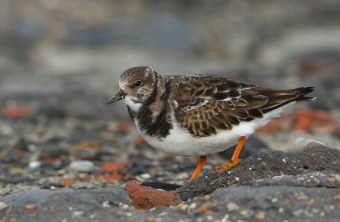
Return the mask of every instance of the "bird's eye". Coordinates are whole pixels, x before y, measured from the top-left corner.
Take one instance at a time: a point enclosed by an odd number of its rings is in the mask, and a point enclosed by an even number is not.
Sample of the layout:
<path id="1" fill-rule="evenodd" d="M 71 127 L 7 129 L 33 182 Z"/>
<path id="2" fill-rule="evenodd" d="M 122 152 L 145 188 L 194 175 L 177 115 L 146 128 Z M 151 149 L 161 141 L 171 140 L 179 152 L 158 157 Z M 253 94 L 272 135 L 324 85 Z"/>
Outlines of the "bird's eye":
<path id="1" fill-rule="evenodd" d="M 143 81 L 138 80 L 136 82 L 135 80 L 134 86 L 137 87 L 141 87 L 143 83 L 141 82 Z"/>

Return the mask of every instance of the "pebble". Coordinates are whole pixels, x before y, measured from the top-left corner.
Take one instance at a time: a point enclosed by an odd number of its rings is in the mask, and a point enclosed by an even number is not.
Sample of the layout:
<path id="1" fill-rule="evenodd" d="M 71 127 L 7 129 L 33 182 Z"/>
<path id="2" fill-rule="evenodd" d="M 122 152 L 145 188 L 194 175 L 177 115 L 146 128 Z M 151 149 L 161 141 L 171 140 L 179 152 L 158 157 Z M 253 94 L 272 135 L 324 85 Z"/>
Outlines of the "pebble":
<path id="1" fill-rule="evenodd" d="M 277 198 L 272 198 L 271 202 L 274 203 L 278 202 L 279 199 Z"/>
<path id="2" fill-rule="evenodd" d="M 263 211 L 258 211 L 255 216 L 256 219 L 259 220 L 264 220 L 266 216 L 266 213 Z"/>
<path id="3" fill-rule="evenodd" d="M 11 136 L 14 132 L 14 130 L 8 125 L 4 125 L 6 124 L 1 123 L 0 130 L 0 135 L 7 136 Z"/>
<path id="4" fill-rule="evenodd" d="M 233 202 L 229 202 L 227 205 L 228 212 L 229 211 L 234 211 L 239 209 L 239 206 L 235 203 Z"/>
<path id="5" fill-rule="evenodd" d="M 36 169 L 40 167 L 41 166 L 41 162 L 37 161 L 31 161 L 29 164 L 29 168 L 32 169 Z"/>
<path id="6" fill-rule="evenodd" d="M 110 202 L 108 201 L 103 201 L 102 204 L 102 208 L 106 208 L 110 207 Z"/>
<path id="7" fill-rule="evenodd" d="M 94 163 L 90 161 L 84 160 L 78 160 L 80 161 L 75 161 L 71 163 L 69 167 L 70 167 L 71 170 L 84 172 L 88 172 L 92 170 L 93 170 L 94 166 Z"/>
<path id="8" fill-rule="evenodd" d="M 0 211 L 1 211 L 7 208 L 8 206 L 6 203 L 2 202 L 0 202 Z"/>
<path id="9" fill-rule="evenodd" d="M 147 173 L 143 173 L 145 174 L 141 174 L 140 177 L 144 179 L 150 179 L 151 177 L 151 175 Z"/>
<path id="10" fill-rule="evenodd" d="M 29 144 L 28 146 L 28 150 L 31 152 L 34 152 L 37 148 L 37 146 L 33 144 Z"/>

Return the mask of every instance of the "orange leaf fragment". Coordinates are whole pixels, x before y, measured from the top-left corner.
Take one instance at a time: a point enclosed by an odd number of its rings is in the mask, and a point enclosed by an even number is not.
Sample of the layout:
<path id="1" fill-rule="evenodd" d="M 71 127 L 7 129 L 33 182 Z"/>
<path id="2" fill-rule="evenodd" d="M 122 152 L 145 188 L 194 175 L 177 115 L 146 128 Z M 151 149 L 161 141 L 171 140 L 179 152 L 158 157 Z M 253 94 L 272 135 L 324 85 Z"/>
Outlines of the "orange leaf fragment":
<path id="1" fill-rule="evenodd" d="M 22 106 L 23 107 L 8 107 L 3 110 L 3 114 L 7 117 L 12 118 L 19 118 L 26 117 L 32 114 L 33 112 L 33 110 L 31 108 Z"/>
<path id="2" fill-rule="evenodd" d="M 102 145 L 98 142 L 94 140 L 87 140 L 73 146 L 73 147 L 76 151 L 77 150 L 89 149 L 87 148 L 95 150 L 100 148 L 101 146 Z"/>
<path id="3" fill-rule="evenodd" d="M 48 156 L 46 161 L 49 163 L 55 163 L 57 159 L 53 157 L 49 156 Z"/>
<path id="4" fill-rule="evenodd" d="M 103 171 L 107 172 L 120 171 L 124 169 L 127 164 L 127 162 L 126 161 L 121 163 L 118 163 L 113 161 L 111 162 L 107 162 L 102 164 L 100 168 Z"/>
<path id="5" fill-rule="evenodd" d="M 140 135 L 137 135 L 135 138 L 136 142 L 141 145 L 143 145 L 147 144 L 147 141 L 144 139 L 145 138 Z"/>
<path id="6" fill-rule="evenodd" d="M 156 207 L 168 207 L 177 205 L 182 202 L 178 194 L 174 191 L 168 191 L 156 189 L 150 187 L 144 186 L 142 186 L 136 183 L 136 181 L 128 181 L 125 186 L 125 191 L 127 192 L 132 203 L 137 209 L 147 210 Z"/>
<path id="7" fill-rule="evenodd" d="M 34 204 L 28 204 L 24 207 L 28 210 L 29 210 L 33 211 L 37 209 L 37 206 Z"/>
<path id="8" fill-rule="evenodd" d="M 122 122 L 118 123 L 117 127 L 118 131 L 123 132 L 129 132 L 133 130 L 134 129 L 134 125 L 130 122 Z"/>
<path id="9" fill-rule="evenodd" d="M 62 184 L 60 185 L 66 186 L 70 186 L 74 184 L 74 180 L 72 178 L 68 177 L 63 179 L 62 179 L 60 183 Z"/>
<path id="10" fill-rule="evenodd" d="M 112 174 L 107 174 L 105 175 L 105 179 L 110 182 L 118 181 L 122 179 L 123 177 L 123 175 L 115 173 L 110 173 Z"/>
<path id="11" fill-rule="evenodd" d="M 306 110 L 300 110 L 295 113 L 295 115 L 296 121 L 294 126 L 294 130 L 299 130 L 306 131 L 311 129 L 311 128 L 315 126 L 317 127 L 325 125 L 331 121 L 332 119 L 332 114 L 329 112 L 304 109 Z"/>

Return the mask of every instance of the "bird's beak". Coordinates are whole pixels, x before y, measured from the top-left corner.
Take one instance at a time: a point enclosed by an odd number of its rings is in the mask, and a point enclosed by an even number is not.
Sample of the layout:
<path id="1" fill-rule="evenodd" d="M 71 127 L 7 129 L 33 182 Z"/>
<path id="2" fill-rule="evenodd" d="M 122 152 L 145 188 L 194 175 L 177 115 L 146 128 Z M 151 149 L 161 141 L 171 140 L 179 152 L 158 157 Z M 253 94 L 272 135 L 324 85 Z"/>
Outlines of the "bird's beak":
<path id="1" fill-rule="evenodd" d="M 127 93 L 125 93 L 121 90 L 119 90 L 119 92 L 109 100 L 107 104 L 111 104 L 116 102 L 120 100 L 125 98 L 126 94 Z"/>

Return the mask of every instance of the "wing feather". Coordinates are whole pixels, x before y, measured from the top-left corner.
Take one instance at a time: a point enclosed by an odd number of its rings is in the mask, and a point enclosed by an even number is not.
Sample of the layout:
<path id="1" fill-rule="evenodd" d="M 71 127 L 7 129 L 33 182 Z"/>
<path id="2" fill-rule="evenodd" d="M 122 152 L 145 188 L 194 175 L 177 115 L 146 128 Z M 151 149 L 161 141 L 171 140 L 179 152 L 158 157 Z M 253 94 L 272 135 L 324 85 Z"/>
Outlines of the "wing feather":
<path id="1" fill-rule="evenodd" d="M 186 129 L 194 136 L 208 136 L 214 134 L 222 130 L 230 130 L 233 126 L 237 125 L 242 121 L 250 121 L 258 118 L 262 118 L 265 113 L 293 101 L 306 100 L 311 99 L 311 97 L 302 97 L 306 94 L 312 91 L 312 87 L 306 87 L 288 90 L 276 90 L 258 87 L 257 86 L 216 76 L 208 76 L 196 75 L 194 76 L 180 76 L 172 79 L 173 92 L 175 92 L 172 99 L 176 100 L 177 104 L 175 111 L 175 116 L 181 127 Z"/>

